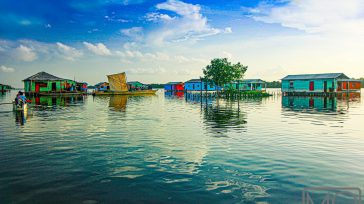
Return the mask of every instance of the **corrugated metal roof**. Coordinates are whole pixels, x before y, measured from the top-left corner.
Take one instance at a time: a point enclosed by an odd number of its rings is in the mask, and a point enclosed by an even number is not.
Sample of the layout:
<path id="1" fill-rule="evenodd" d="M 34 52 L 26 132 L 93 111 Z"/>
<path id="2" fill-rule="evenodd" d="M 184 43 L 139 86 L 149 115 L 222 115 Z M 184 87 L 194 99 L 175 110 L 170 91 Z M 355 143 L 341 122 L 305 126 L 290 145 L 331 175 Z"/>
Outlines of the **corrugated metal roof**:
<path id="1" fill-rule="evenodd" d="M 201 80 L 199 79 L 192 79 L 187 81 L 184 83 L 192 82 L 190 83 L 195 82 L 193 83 L 197 82 L 201 82 Z"/>
<path id="2" fill-rule="evenodd" d="M 241 81 L 244 83 L 263 83 L 266 82 L 260 79 L 245 79 Z"/>
<path id="3" fill-rule="evenodd" d="M 361 82 L 361 80 L 355 79 L 338 79 L 338 81 L 346 82 L 350 81 L 348 82 Z"/>
<path id="4" fill-rule="evenodd" d="M 170 85 L 178 84 L 182 84 L 184 82 L 169 82 L 166 84 L 172 84 Z"/>
<path id="5" fill-rule="evenodd" d="M 350 79 L 345 74 L 341 73 L 326 73 L 322 74 L 310 74 L 292 75 L 288 75 L 281 80 L 301 80 L 318 79 L 328 79 L 339 78 L 343 78 Z"/>
<path id="6" fill-rule="evenodd" d="M 52 81 L 61 80 L 65 80 L 65 79 L 57 77 L 48 73 L 44 72 L 40 72 L 23 80 L 24 81 Z"/>
<path id="7" fill-rule="evenodd" d="M 95 86 L 99 86 L 105 83 L 108 83 L 106 82 L 100 82 L 94 85 Z"/>
<path id="8" fill-rule="evenodd" d="M 144 84 L 138 81 L 130 81 L 126 83 L 129 84 L 135 84 L 136 83 L 144 85 Z"/>

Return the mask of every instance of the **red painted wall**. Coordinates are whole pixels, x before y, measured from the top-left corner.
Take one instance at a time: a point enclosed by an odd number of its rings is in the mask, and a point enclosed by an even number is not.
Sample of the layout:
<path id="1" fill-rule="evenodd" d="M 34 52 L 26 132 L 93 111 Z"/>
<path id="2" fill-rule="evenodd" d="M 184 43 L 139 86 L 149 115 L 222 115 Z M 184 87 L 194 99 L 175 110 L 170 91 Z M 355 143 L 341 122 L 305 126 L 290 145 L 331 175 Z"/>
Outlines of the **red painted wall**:
<path id="1" fill-rule="evenodd" d="M 185 90 L 184 89 L 184 88 L 183 84 L 178 84 L 174 85 L 174 90 L 181 91 Z"/>
<path id="2" fill-rule="evenodd" d="M 361 88 L 361 82 L 349 82 L 349 90 L 360 90 Z M 347 82 L 342 82 L 343 86 L 342 90 L 347 90 Z"/>

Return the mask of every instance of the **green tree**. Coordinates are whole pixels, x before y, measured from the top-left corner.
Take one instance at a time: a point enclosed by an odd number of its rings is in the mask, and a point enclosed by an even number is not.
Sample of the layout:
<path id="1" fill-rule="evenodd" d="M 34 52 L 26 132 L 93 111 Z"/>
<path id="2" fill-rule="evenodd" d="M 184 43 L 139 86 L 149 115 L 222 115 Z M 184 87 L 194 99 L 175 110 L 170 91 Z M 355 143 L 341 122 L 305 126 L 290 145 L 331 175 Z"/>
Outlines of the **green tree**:
<path id="1" fill-rule="evenodd" d="M 211 61 L 210 65 L 207 65 L 205 69 L 203 69 L 204 78 L 206 81 L 216 83 L 214 84 L 218 86 L 222 86 L 225 84 L 230 83 L 237 80 L 241 80 L 243 77 L 248 67 L 243 65 L 239 62 L 237 64 L 233 64 L 226 59 L 228 58 L 216 58 L 212 60 Z"/>

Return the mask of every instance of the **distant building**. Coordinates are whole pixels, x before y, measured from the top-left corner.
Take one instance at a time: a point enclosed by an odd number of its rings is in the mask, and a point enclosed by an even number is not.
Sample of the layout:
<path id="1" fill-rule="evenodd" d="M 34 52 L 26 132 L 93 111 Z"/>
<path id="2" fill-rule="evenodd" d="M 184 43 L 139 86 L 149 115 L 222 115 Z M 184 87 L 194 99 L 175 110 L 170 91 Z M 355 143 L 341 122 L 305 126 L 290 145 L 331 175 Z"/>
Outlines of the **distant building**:
<path id="1" fill-rule="evenodd" d="M 231 83 L 227 84 L 224 85 L 224 89 L 231 89 L 236 90 L 238 89 L 242 91 L 254 90 L 261 91 L 264 89 L 262 88 L 266 88 L 266 82 L 260 79 L 246 79 L 239 81 L 235 81 Z"/>
<path id="2" fill-rule="evenodd" d="M 147 86 L 142 83 L 138 81 L 129 81 L 131 82 L 127 82 L 128 86 L 132 89 L 144 88 Z"/>
<path id="3" fill-rule="evenodd" d="M 11 87 L 7 85 L 3 84 L 0 84 L 0 93 L 6 93 L 4 92 L 10 91 Z"/>
<path id="4" fill-rule="evenodd" d="M 187 91 L 207 91 L 212 91 L 221 90 L 221 87 L 215 86 L 214 83 L 207 83 L 198 79 L 192 79 L 190 80 L 185 82 L 184 85 L 184 90 Z"/>
<path id="5" fill-rule="evenodd" d="M 77 81 L 76 86 L 77 91 L 86 92 L 87 92 L 88 86 L 89 85 L 85 82 L 78 82 Z"/>
<path id="6" fill-rule="evenodd" d="M 60 78 L 45 72 L 40 72 L 23 80 L 24 84 L 24 89 L 26 93 L 54 93 L 71 92 L 75 92 L 76 90 L 76 82 L 72 80 Z"/>
<path id="7" fill-rule="evenodd" d="M 106 91 L 110 89 L 109 87 L 109 83 L 107 82 L 101 82 L 95 85 L 95 90 L 98 91 Z"/>
<path id="8" fill-rule="evenodd" d="M 325 74 L 313 74 L 291 75 L 286 76 L 282 80 L 282 93 L 299 92 L 323 93 L 329 92 L 359 91 L 361 87 L 361 82 L 358 80 L 351 79 L 342 73 L 329 73 Z"/>
<path id="9" fill-rule="evenodd" d="M 164 85 L 164 89 L 167 91 L 182 91 L 184 90 L 184 86 L 183 82 L 170 82 Z"/>

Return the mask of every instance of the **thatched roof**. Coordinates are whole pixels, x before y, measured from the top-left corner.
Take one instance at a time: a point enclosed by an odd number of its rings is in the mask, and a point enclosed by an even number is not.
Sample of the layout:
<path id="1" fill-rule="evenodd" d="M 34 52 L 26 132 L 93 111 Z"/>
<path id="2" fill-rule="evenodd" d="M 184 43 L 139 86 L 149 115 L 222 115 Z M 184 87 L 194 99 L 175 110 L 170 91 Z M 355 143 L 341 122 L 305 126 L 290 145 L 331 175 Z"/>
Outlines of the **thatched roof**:
<path id="1" fill-rule="evenodd" d="M 65 80 L 65 79 L 57 77 L 48 73 L 44 72 L 40 72 L 23 80 L 24 81 L 50 81 Z"/>

